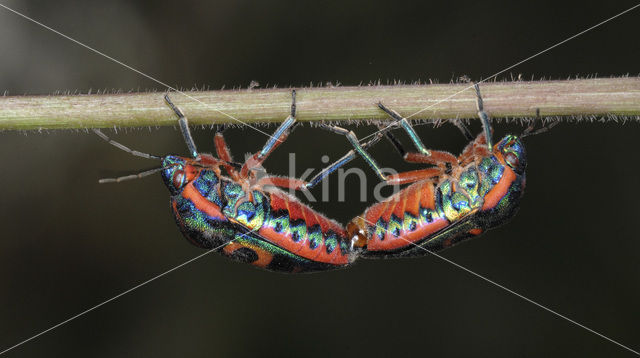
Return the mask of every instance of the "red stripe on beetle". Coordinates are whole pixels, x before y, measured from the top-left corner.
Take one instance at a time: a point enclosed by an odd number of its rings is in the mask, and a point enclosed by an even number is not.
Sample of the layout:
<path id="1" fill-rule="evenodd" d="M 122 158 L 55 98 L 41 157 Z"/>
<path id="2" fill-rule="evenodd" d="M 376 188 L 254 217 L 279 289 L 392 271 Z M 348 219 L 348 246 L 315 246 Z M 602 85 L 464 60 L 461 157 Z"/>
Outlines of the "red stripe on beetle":
<path id="1" fill-rule="evenodd" d="M 185 186 L 181 194 L 184 198 L 190 200 L 194 205 L 197 209 L 205 213 L 209 216 L 219 219 L 222 221 L 227 221 L 227 217 L 223 215 L 221 211 L 219 206 L 208 200 L 202 196 L 198 190 L 193 187 L 193 182 L 191 182 Z"/>
<path id="2" fill-rule="evenodd" d="M 343 255 L 337 246 L 332 253 L 328 254 L 323 240 L 314 250 L 309 247 L 308 230 L 306 235 L 297 242 L 292 239 L 291 232 L 284 233 L 275 231 L 273 227 L 262 227 L 257 232 L 265 239 L 281 248 L 299 256 L 314 261 L 338 265 L 343 265 L 349 263 L 348 255 Z M 271 201 L 271 208 L 275 210 L 284 210 L 289 213 L 291 218 L 299 218 L 304 220 L 308 229 L 316 225 L 320 226 L 323 238 L 325 238 L 327 231 L 332 230 L 339 236 L 346 237 L 346 231 L 330 220 L 314 212 L 300 203 L 274 193 L 269 193 Z"/>
<path id="3" fill-rule="evenodd" d="M 481 209 L 482 211 L 494 209 L 497 205 L 507 192 L 509 188 L 516 178 L 515 174 L 511 168 L 505 165 L 503 174 L 500 180 L 485 196 L 483 205 Z"/>

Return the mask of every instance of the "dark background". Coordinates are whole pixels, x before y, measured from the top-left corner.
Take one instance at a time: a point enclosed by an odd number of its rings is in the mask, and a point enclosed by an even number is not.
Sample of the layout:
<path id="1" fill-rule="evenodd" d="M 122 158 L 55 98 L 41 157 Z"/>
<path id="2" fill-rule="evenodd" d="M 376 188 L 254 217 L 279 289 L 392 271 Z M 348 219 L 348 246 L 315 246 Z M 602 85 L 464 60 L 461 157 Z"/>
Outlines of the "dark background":
<path id="1" fill-rule="evenodd" d="M 627 351 L 435 257 L 359 262 L 349 269 L 308 275 L 276 274 L 233 263 L 213 253 L 10 352 L 6 356 L 105 356 L 417 356 L 633 356 Z M 246 87 L 253 80 L 263 85 L 299 86 L 329 82 L 355 85 L 372 81 L 452 80 L 464 74 L 477 81 L 634 5 L 630 2 L 400 1 L 133 1 L 7 0 L 3 3 L 167 83 L 180 87 Z M 203 252 L 182 239 L 168 208 L 168 193 L 157 176 L 116 185 L 98 185 L 98 177 L 150 168 L 155 163 L 126 155 L 84 131 L 0 132 L 2 155 L 0 222 L 0 351 Z M 547 134 L 526 139 L 529 161 L 527 194 L 515 219 L 478 239 L 443 252 L 443 256 L 633 348 L 640 349 L 640 318 L 638 206 L 640 199 L 637 150 L 638 124 L 634 123 L 562 123 Z M 0 8 L 0 89 L 13 95 L 96 89 L 162 89 L 159 85 Z M 560 79 L 585 75 L 614 76 L 639 74 L 640 43 L 637 38 L 640 10 L 635 10 L 502 75 Z M 287 153 L 297 152 L 298 174 L 308 167 L 321 168 L 320 152 L 336 158 L 349 148 L 344 138 L 307 127 L 300 128 L 265 164 L 272 173 L 287 174 Z M 187 153 L 176 128 L 108 131 L 125 144 L 150 153 Z M 419 132 L 429 147 L 460 152 L 466 143 L 453 126 L 420 126 Z M 359 202 L 355 176 L 346 202 L 318 203 L 314 207 L 344 224 L 368 205 Z M 262 147 L 266 137 L 250 129 L 231 129 L 225 134 L 236 156 Z M 384 166 L 408 169 L 384 142 L 371 151 Z M 196 141 L 204 152 L 212 150 L 212 130 L 195 130 Z M 523 130 L 517 125 L 495 124 L 496 136 Z M 360 136 L 373 132 L 372 126 L 355 128 Z"/>

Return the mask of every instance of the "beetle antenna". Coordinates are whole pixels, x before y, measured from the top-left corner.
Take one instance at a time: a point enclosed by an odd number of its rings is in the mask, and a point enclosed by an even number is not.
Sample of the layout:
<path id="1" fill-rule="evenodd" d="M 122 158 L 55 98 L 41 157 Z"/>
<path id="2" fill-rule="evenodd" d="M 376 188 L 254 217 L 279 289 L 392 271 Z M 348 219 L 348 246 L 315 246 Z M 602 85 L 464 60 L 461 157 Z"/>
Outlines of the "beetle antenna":
<path id="1" fill-rule="evenodd" d="M 536 110 L 536 117 L 532 121 L 530 125 L 524 130 L 520 137 L 523 138 L 543 133 L 548 131 L 559 123 L 557 122 L 550 122 L 549 124 L 545 124 L 540 115 L 540 110 L 538 107 Z M 534 131 L 537 120 L 538 121 L 542 122 L 542 127 Z"/>
<path id="2" fill-rule="evenodd" d="M 130 180 L 138 179 L 154 174 L 158 172 L 166 169 L 171 166 L 166 166 L 164 167 L 160 167 L 134 174 L 113 178 L 103 178 L 98 181 L 100 184 L 111 183 L 117 183 Z"/>
<path id="3" fill-rule="evenodd" d="M 161 157 L 157 156 L 131 149 L 118 142 L 113 140 L 106 135 L 98 129 L 93 129 L 93 132 L 108 143 L 114 146 L 119 149 L 124 151 L 132 155 L 148 159 L 152 159 L 161 160 Z"/>

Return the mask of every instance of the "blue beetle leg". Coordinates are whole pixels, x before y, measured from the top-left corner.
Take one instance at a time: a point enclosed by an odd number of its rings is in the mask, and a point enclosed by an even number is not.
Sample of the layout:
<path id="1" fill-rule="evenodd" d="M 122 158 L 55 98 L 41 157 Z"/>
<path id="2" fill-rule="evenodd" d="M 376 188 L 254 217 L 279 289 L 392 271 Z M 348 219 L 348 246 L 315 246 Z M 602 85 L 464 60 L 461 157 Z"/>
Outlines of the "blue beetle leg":
<path id="1" fill-rule="evenodd" d="M 179 118 L 179 126 L 182 134 L 191 156 L 194 158 L 198 158 L 198 152 L 196 146 L 194 142 L 189 128 L 187 119 L 179 108 L 172 102 L 167 92 L 164 97 L 165 101 L 174 112 Z"/>
<path id="2" fill-rule="evenodd" d="M 430 151 L 425 146 L 407 119 L 404 118 L 395 111 L 388 108 L 381 103 L 377 103 L 380 108 L 396 120 L 391 125 L 379 128 L 381 129 L 396 125 L 400 125 L 408 134 L 420 153 L 430 156 Z M 462 132 L 466 139 L 470 141 L 474 139 L 474 137 L 468 128 L 458 119 L 450 121 Z M 402 147 L 398 140 L 389 132 L 385 133 L 389 140 L 403 157 L 406 152 Z"/>
<path id="3" fill-rule="evenodd" d="M 334 170 L 345 164 L 354 158 L 356 153 L 360 155 L 366 162 L 376 173 L 383 181 L 386 181 L 386 177 L 382 172 L 379 166 L 371 156 L 365 149 L 369 146 L 377 142 L 381 138 L 383 134 L 381 131 L 377 133 L 373 139 L 363 145 L 360 144 L 357 137 L 352 131 L 336 126 L 321 124 L 320 128 L 339 134 L 346 136 L 347 138 L 354 148 L 355 152 L 352 154 L 350 152 L 335 163 L 327 168 L 328 169 Z"/>
<path id="4" fill-rule="evenodd" d="M 275 132 L 267 142 L 263 148 L 259 153 L 257 157 L 262 163 L 270 153 L 274 149 L 285 140 L 293 126 L 297 123 L 296 120 L 296 92 L 294 89 L 292 92 L 292 98 L 291 111 L 289 117 L 279 126 Z"/>
<path id="5" fill-rule="evenodd" d="M 296 112 L 296 91 L 292 90 L 292 102 L 290 115 L 287 118 L 276 130 L 264 146 L 261 151 L 254 154 L 245 161 L 239 173 L 241 178 L 247 178 L 250 172 L 260 168 L 263 162 L 265 161 L 272 151 L 285 141 L 290 132 L 294 129 L 297 124 L 295 116 Z"/>
<path id="6" fill-rule="evenodd" d="M 426 155 L 430 155 L 430 152 L 425 146 L 411 125 L 407 119 L 403 117 L 395 111 L 386 107 L 382 103 L 378 103 L 378 107 L 384 111 L 393 118 L 396 120 L 391 125 L 398 125 L 405 130 L 416 147 L 419 153 Z"/>
<path id="7" fill-rule="evenodd" d="M 350 150 L 348 153 L 338 160 L 333 163 L 329 166 L 325 168 L 309 180 L 304 186 L 306 189 L 310 189 L 314 187 L 319 183 L 327 176 L 334 172 L 336 170 L 352 160 L 357 156 L 354 150 Z"/>
<path id="8" fill-rule="evenodd" d="M 491 128 L 490 119 L 488 115 L 484 110 L 483 105 L 483 101 L 478 84 L 473 84 L 476 92 L 477 98 L 476 105 L 477 103 L 478 114 L 481 120 L 488 148 L 490 151 L 493 149 L 492 132 Z"/>
<path id="9" fill-rule="evenodd" d="M 406 162 L 417 163 L 437 164 L 442 163 L 449 166 L 457 162 L 457 158 L 449 153 L 441 151 L 433 151 L 425 149 L 422 143 L 408 121 L 396 112 L 388 108 L 379 102 L 378 106 L 382 109 L 396 120 L 391 125 L 385 126 L 380 125 L 382 131 L 387 131 L 385 135 L 400 154 Z M 395 125 L 399 122 L 402 126 L 413 139 L 415 135 L 414 143 L 418 148 L 420 152 L 407 152 L 398 140 L 388 130 Z M 453 122 L 462 132 L 464 136 L 472 137 L 464 124 Z"/>
<path id="10" fill-rule="evenodd" d="M 353 149 L 348 152 L 342 157 L 330 165 L 325 168 L 309 180 L 304 186 L 306 189 L 310 189 L 322 181 L 326 177 L 332 173 L 352 160 L 356 158 L 357 155 L 356 150 Z M 365 157 L 370 159 L 377 168 L 377 164 L 373 160 L 368 153 L 364 152 L 364 148 L 365 149 L 371 146 L 380 140 L 381 135 L 377 134 L 374 138 L 367 142 L 361 145 L 359 145 L 363 150 Z M 357 144 L 357 138 L 356 141 Z"/>

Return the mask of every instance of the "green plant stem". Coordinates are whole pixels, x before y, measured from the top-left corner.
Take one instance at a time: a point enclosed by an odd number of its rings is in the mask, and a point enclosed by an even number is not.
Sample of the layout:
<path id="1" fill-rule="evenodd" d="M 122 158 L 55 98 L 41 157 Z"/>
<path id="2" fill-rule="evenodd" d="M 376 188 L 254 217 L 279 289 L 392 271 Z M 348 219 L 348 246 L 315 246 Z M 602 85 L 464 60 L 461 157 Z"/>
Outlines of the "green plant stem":
<path id="1" fill-rule="evenodd" d="M 390 120 L 388 116 L 376 107 L 376 103 L 380 101 L 406 116 L 422 111 L 410 119 L 432 119 L 477 118 L 475 91 L 467 84 L 435 84 L 431 85 L 411 85 L 301 88 L 297 89 L 297 118 L 301 121 L 333 121 Z M 480 87 L 487 112 L 494 118 L 533 117 L 538 107 L 542 116 L 570 116 L 574 117 L 601 116 L 608 118 L 624 117 L 637 119 L 640 115 L 640 78 L 634 77 L 583 79 L 558 81 L 506 82 L 481 83 Z M 130 127 L 176 125 L 176 118 L 164 102 L 162 92 L 151 93 L 97 94 L 40 96 L 0 96 L 0 130 L 66 129 L 83 128 Z M 184 92 L 188 95 L 173 92 L 170 97 L 186 114 L 191 124 L 248 123 L 281 122 L 288 116 L 291 101 L 290 89 L 248 89 L 243 90 L 195 91 Z"/>

